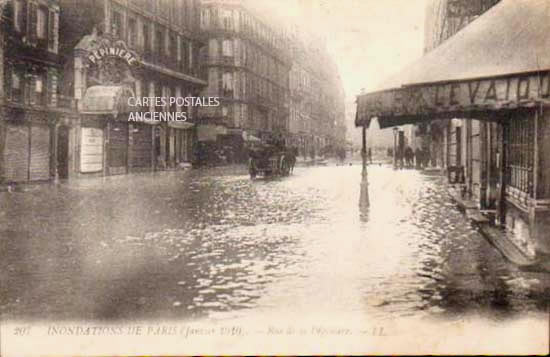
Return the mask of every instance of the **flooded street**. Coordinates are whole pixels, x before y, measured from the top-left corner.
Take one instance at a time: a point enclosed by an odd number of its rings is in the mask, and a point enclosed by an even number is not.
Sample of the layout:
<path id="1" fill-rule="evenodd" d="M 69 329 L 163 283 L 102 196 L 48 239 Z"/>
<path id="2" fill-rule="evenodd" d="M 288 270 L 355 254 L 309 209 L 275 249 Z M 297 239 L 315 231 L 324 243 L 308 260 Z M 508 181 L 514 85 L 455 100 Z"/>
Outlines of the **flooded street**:
<path id="1" fill-rule="evenodd" d="M 522 271 L 507 261 L 472 227 L 451 201 L 440 176 L 430 176 L 411 170 L 394 172 L 389 167 L 369 167 L 371 209 L 367 211 L 359 208 L 360 165 L 299 168 L 288 178 L 251 181 L 241 168 L 195 170 L 81 180 L 63 184 L 30 186 L 26 192 L 0 193 L 0 311 L 4 319 L 111 320 L 170 318 L 185 320 L 235 318 L 279 314 L 292 314 L 303 317 L 342 314 L 362 315 L 382 320 L 406 317 L 453 317 L 471 313 L 503 318 L 536 314 L 544 310 L 550 295 L 550 274 Z"/>

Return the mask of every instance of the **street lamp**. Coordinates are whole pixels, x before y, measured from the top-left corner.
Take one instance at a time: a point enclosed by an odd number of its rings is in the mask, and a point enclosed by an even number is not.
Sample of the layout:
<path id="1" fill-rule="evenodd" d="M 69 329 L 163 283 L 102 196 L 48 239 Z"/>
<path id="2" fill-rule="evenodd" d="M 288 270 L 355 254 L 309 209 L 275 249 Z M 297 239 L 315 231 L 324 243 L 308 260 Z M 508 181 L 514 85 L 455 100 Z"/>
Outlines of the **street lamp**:
<path id="1" fill-rule="evenodd" d="M 393 168 L 396 169 L 397 167 L 396 149 L 397 147 L 397 139 L 398 131 L 399 131 L 398 127 L 394 127 L 393 130 L 394 141 L 393 150 Z"/>
<path id="2" fill-rule="evenodd" d="M 365 124 L 362 128 L 362 149 L 361 153 L 362 157 L 362 175 L 360 191 L 361 196 L 360 197 L 360 207 L 369 207 L 370 203 L 368 191 L 368 183 L 367 160 L 367 156 L 366 139 L 367 141 L 366 134 L 366 127 Z"/>

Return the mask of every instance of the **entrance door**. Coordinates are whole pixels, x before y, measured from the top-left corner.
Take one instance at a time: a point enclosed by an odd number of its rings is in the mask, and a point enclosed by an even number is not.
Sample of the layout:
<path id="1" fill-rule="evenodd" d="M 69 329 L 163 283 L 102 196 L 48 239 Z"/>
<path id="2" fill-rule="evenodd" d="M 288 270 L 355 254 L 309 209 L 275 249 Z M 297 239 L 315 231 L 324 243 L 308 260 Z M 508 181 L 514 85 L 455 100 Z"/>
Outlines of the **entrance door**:
<path id="1" fill-rule="evenodd" d="M 128 123 L 113 121 L 110 126 L 109 137 L 109 148 L 108 155 L 109 173 L 110 175 L 125 174 L 127 173 L 128 157 Z"/>
<path id="2" fill-rule="evenodd" d="M 68 127 L 60 126 L 57 133 L 57 145 L 56 149 L 57 155 L 57 174 L 60 179 L 64 179 L 68 178 L 69 170 L 68 160 L 69 148 L 69 131 Z"/>

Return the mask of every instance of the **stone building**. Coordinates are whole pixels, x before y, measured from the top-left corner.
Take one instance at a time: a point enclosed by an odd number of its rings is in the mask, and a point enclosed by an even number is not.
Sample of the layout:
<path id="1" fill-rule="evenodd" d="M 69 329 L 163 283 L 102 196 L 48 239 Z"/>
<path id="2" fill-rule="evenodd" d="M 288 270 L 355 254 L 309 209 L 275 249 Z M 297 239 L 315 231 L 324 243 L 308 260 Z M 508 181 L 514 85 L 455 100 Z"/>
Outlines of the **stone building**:
<path id="1" fill-rule="evenodd" d="M 131 172 L 175 168 L 192 161 L 195 133 L 196 108 L 156 101 L 134 103 L 128 98 L 159 97 L 179 97 L 198 96 L 206 82 L 201 73 L 199 54 L 204 42 L 199 34 L 200 3 L 196 0 L 157 0 L 153 1 L 103 0 L 59 0 L 62 12 L 59 28 L 61 65 L 64 75 L 60 82 L 61 94 L 76 98 L 78 119 L 66 123 L 61 130 L 66 131 L 67 171 L 62 176 L 87 176 L 125 174 Z M 141 113 L 149 117 L 163 113 L 177 113 L 186 113 L 185 120 L 175 121 L 131 120 L 130 113 Z"/>
<path id="2" fill-rule="evenodd" d="M 272 135 L 286 135 L 288 131 L 289 109 L 289 74 L 291 63 L 288 40 L 283 27 L 275 20 L 266 16 L 262 9 L 258 9 L 253 1 L 237 0 L 202 0 L 201 28 L 207 38 L 208 46 L 203 57 L 208 77 L 208 85 L 203 92 L 203 96 L 219 96 L 222 104 L 218 107 L 201 108 L 201 120 L 198 129 L 198 138 L 205 153 L 220 152 L 228 162 L 245 160 L 244 142 L 248 140 L 265 139 Z M 217 160 L 211 154 L 206 160 Z"/>
<path id="3" fill-rule="evenodd" d="M 334 153 L 337 148 L 344 148 L 346 133 L 345 95 L 337 67 L 328 53 L 324 39 L 313 35 L 313 32 L 309 29 L 293 24 L 289 32 L 292 52 L 292 67 L 290 75 L 290 139 L 293 146 L 297 147 L 300 155 L 306 157 L 314 157 L 318 155 Z"/>
<path id="4" fill-rule="evenodd" d="M 72 99 L 61 95 L 59 87 L 60 76 L 59 29 L 60 6 L 58 1 L 50 0 L 11 0 L 2 5 L 0 42 L 2 49 L 0 65 L 2 80 L 0 92 L 0 184 L 8 184 L 49 180 L 56 177 L 64 164 L 56 160 L 59 142 L 63 140 L 64 133 L 60 129 L 62 124 L 74 119 L 74 103 Z"/>

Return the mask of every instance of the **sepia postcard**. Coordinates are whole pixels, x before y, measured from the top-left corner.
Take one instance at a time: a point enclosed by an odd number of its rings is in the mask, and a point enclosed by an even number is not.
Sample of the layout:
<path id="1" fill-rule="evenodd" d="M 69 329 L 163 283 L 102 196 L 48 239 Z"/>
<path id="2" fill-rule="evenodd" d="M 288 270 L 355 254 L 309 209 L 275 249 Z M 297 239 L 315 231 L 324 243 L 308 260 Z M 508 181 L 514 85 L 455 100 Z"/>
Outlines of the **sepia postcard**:
<path id="1" fill-rule="evenodd" d="M 0 0 L 0 357 L 9 356 L 361 355 L 548 355 L 550 345 L 550 0 Z"/>

